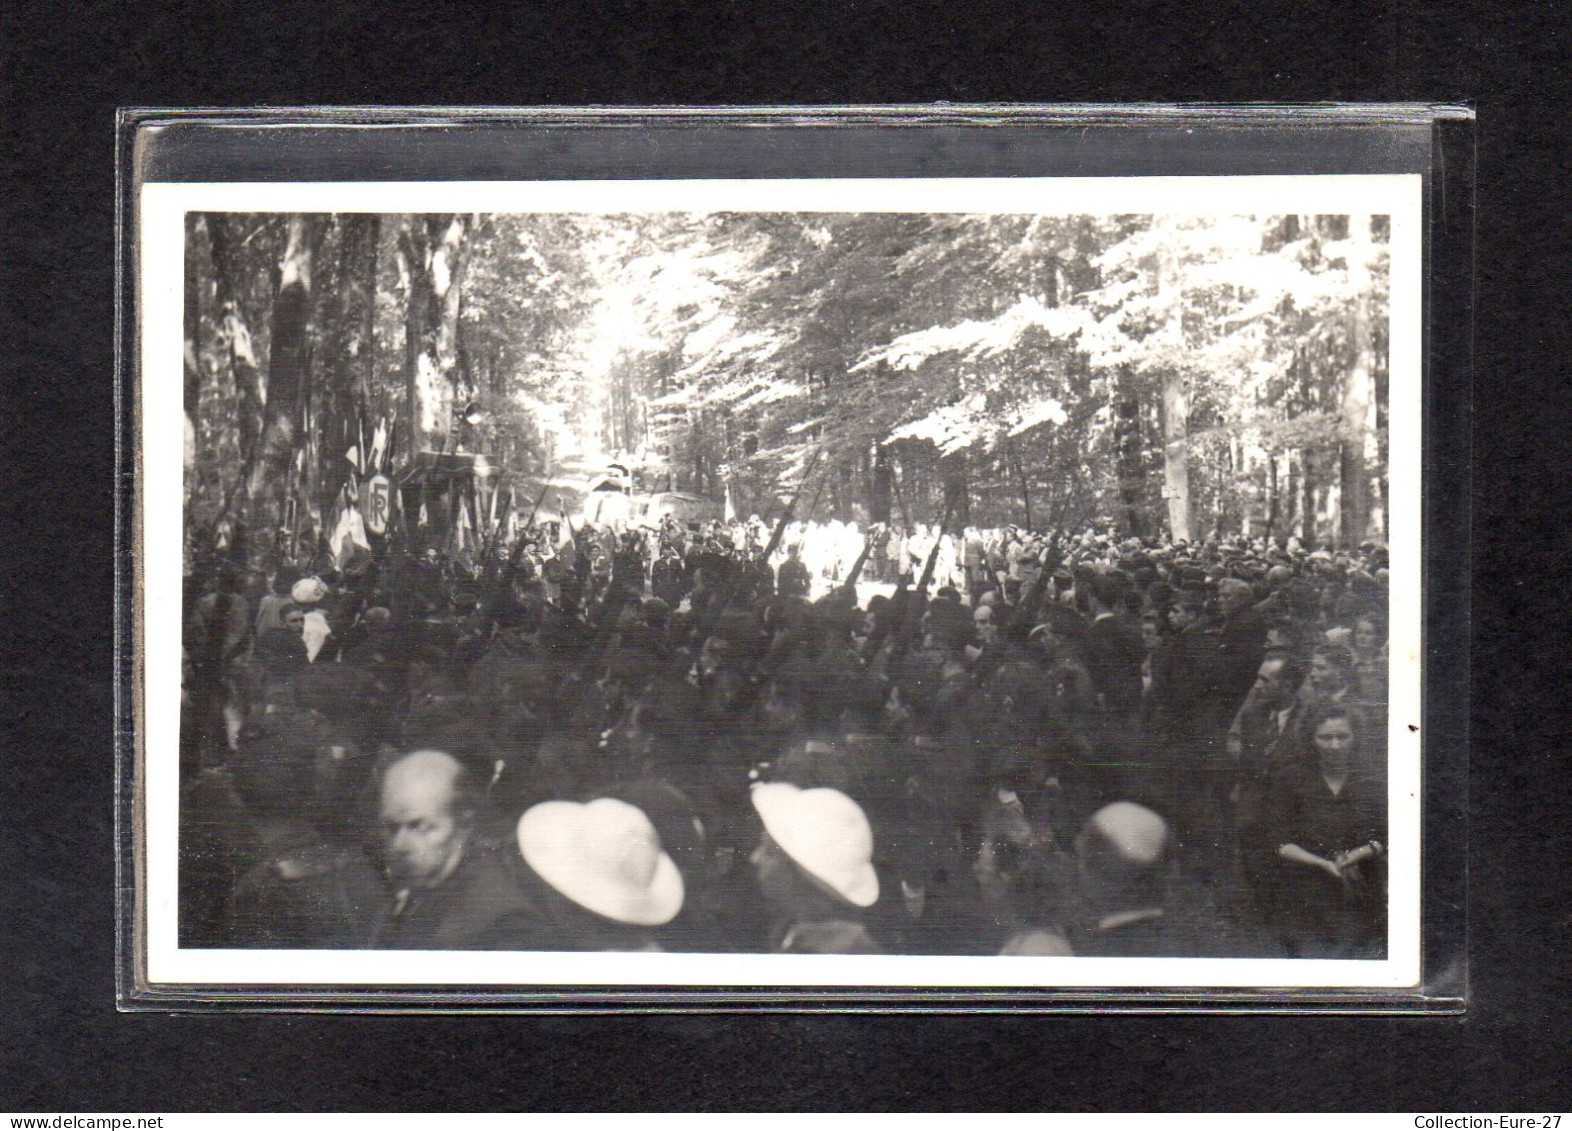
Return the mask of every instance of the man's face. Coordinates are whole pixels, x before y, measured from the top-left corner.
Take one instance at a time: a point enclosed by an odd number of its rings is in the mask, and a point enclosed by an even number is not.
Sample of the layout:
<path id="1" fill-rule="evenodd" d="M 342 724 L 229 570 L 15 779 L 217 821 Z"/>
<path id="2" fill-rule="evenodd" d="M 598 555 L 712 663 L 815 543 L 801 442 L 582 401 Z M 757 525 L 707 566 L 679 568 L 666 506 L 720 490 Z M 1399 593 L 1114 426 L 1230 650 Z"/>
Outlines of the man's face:
<path id="1" fill-rule="evenodd" d="M 1266 703 L 1277 709 L 1285 707 L 1292 701 L 1295 689 L 1289 686 L 1289 682 L 1284 676 L 1285 664 L 1280 660 L 1268 660 L 1262 664 L 1259 670 L 1256 685 L 1257 692 Z"/>
<path id="2" fill-rule="evenodd" d="M 1143 647 L 1149 652 L 1155 650 L 1160 642 L 1160 635 L 1158 625 L 1151 621 L 1142 621 L 1141 632 Z"/>
<path id="3" fill-rule="evenodd" d="M 764 717 L 766 726 L 773 734 L 788 734 L 799 724 L 803 712 L 800 703 L 788 695 L 783 695 L 776 683 L 772 681 L 763 704 Z"/>
<path id="4" fill-rule="evenodd" d="M 883 712 L 885 725 L 893 729 L 905 723 L 910 717 L 910 711 L 902 701 L 899 685 L 892 685 L 886 699 Z"/>
<path id="5" fill-rule="evenodd" d="M 1344 684 L 1336 665 L 1326 655 L 1317 655 L 1313 657 L 1309 678 L 1312 688 L 1321 693 L 1334 693 Z"/>
<path id="6" fill-rule="evenodd" d="M 1353 637 L 1356 648 L 1361 656 L 1374 656 L 1380 646 L 1379 636 L 1373 622 L 1362 618 L 1356 623 Z"/>
<path id="7" fill-rule="evenodd" d="M 792 865 L 789 858 L 767 833 L 763 832 L 758 846 L 750 856 L 749 860 L 754 869 L 760 893 L 768 903 L 777 906 L 789 903 L 793 891 Z"/>
<path id="8" fill-rule="evenodd" d="M 699 672 L 701 681 L 710 682 L 728 667 L 727 662 L 730 651 L 730 644 L 721 638 L 712 636 L 706 639 L 699 657 Z"/>
<path id="9" fill-rule="evenodd" d="M 1230 616 L 1246 607 L 1251 603 L 1253 594 L 1247 586 L 1226 586 L 1221 589 L 1218 596 L 1219 604 L 1224 614 Z"/>
<path id="10" fill-rule="evenodd" d="M 458 767 L 448 756 L 422 752 L 393 765 L 383 784 L 379 817 L 383 828 L 385 864 L 389 877 L 396 883 L 421 888 L 435 887 L 448 877 L 462 859 L 468 836 L 467 824 L 458 820 L 454 812 L 454 784 Z"/>

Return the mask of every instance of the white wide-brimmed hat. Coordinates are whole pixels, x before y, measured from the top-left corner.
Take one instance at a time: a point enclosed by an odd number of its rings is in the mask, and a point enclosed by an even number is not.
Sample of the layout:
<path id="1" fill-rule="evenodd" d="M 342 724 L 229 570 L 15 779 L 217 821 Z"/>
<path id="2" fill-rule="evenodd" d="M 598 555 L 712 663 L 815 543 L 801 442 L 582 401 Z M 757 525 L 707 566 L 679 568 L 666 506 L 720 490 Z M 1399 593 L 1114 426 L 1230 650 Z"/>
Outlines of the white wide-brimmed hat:
<path id="1" fill-rule="evenodd" d="M 753 785 L 750 798 L 768 834 L 793 862 L 815 879 L 854 906 L 867 908 L 876 902 L 879 894 L 879 879 L 872 865 L 873 840 L 870 824 L 859 805 L 840 791 L 828 788 L 801 789 L 793 784 L 776 782 Z"/>
<path id="2" fill-rule="evenodd" d="M 662 848 L 656 828 L 639 808 L 614 799 L 602 798 L 583 804 L 564 801 L 543 802 L 524 812 L 517 825 L 517 841 L 523 859 L 550 887 L 580 906 L 613 921 L 640 926 L 658 926 L 670 922 L 683 906 L 684 884 L 678 868 Z"/>
<path id="3" fill-rule="evenodd" d="M 291 590 L 291 599 L 298 605 L 314 604 L 323 600 L 327 594 L 327 585 L 319 578 L 313 576 L 301 579 L 294 584 Z"/>

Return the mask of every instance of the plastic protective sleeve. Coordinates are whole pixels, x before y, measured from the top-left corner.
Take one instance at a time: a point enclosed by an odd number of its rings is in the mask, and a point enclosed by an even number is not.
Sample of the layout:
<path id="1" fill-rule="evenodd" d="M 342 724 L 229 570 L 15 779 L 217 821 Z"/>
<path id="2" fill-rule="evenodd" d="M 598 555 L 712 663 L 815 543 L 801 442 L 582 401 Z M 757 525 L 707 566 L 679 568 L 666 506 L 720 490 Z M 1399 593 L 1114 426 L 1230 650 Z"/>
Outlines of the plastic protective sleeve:
<path id="1" fill-rule="evenodd" d="M 733 109 L 411 109 L 358 107 L 249 110 L 122 109 L 117 129 L 116 788 L 118 979 L 119 1008 L 130 1010 L 337 1010 L 361 1012 L 869 1011 L 1019 1012 L 1459 1012 L 1466 1006 L 1469 717 L 1470 493 L 1475 135 L 1472 110 L 1456 105 L 1148 106 L 948 106 Z M 135 204 L 139 187 L 149 181 L 356 181 L 749 178 L 1231 175 L 1417 173 L 1424 177 L 1423 456 L 1423 723 L 1422 981 L 1414 990 L 832 989 L 424 988 L 149 986 L 142 934 L 138 726 L 140 675 L 135 647 L 138 319 Z"/>

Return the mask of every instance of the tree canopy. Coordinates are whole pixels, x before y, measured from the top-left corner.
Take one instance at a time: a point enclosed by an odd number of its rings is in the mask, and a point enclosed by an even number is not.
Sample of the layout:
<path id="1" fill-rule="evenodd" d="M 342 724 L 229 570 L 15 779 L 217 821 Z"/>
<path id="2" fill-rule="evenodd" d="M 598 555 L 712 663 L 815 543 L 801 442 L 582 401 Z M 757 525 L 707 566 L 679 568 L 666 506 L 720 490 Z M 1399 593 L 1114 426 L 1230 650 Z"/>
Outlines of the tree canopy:
<path id="1" fill-rule="evenodd" d="M 774 512 L 814 460 L 825 480 L 818 517 L 934 521 L 948 504 L 959 522 L 1091 526 L 1201 538 L 1244 532 L 1347 542 L 1384 534 L 1388 222 L 1383 216 L 1092 216 L 730 212 L 701 214 L 293 215 L 194 214 L 187 218 L 186 408 L 195 450 L 188 471 L 188 507 L 199 524 L 237 516 L 323 535 L 382 424 L 389 467 L 423 449 L 484 451 L 520 487 L 565 468 L 621 460 L 646 487 L 732 495 L 740 511 Z"/>

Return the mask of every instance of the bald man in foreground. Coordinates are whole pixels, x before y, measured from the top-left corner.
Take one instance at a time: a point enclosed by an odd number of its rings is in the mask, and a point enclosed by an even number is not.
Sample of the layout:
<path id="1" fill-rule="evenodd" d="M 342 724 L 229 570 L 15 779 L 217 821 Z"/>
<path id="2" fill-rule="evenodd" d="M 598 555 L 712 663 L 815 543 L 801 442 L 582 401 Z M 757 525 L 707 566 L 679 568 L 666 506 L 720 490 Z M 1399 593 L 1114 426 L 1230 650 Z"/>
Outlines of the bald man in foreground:
<path id="1" fill-rule="evenodd" d="M 1171 864 L 1172 840 L 1165 820 L 1151 810 L 1125 800 L 1102 807 L 1088 821 L 1074 842 L 1074 854 L 1082 895 L 1081 912 L 1068 935 L 1069 946 L 1077 956 L 1116 957 L 1188 957 L 1232 953 L 1205 890 L 1181 883 Z"/>
<path id="2" fill-rule="evenodd" d="M 440 750 L 423 749 L 404 754 L 387 766 L 380 791 L 379 819 L 383 837 L 383 864 L 393 894 L 372 942 L 374 948 L 436 950 L 475 949 L 530 949 L 539 922 L 537 913 L 509 875 L 499 855 L 483 847 L 474 836 L 481 795 L 476 783 L 456 758 Z"/>

